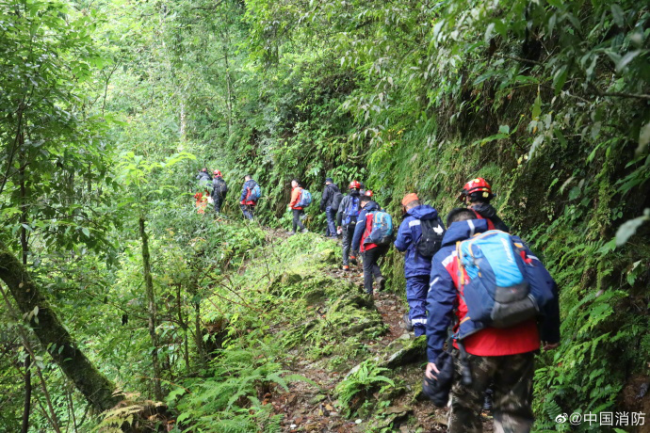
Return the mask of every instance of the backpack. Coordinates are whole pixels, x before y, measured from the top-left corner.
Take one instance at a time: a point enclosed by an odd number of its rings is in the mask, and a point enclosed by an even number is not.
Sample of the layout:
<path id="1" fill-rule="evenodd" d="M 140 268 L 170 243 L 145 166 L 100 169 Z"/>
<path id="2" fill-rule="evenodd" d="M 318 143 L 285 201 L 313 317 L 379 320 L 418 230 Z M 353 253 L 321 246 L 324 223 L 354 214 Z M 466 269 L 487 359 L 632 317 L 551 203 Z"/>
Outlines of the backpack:
<path id="1" fill-rule="evenodd" d="M 426 258 L 431 258 L 442 247 L 442 241 L 445 231 L 444 227 L 443 227 L 439 218 L 434 219 L 420 220 L 420 226 L 422 234 L 416 244 L 416 251 L 422 256 Z"/>
<path id="2" fill-rule="evenodd" d="M 228 191 L 228 188 L 226 182 L 221 178 L 215 178 L 213 182 L 213 190 L 214 194 L 221 198 L 225 197 Z"/>
<path id="3" fill-rule="evenodd" d="M 337 211 L 343 198 L 343 194 L 342 193 L 337 191 L 338 192 L 335 192 L 331 199 L 331 203 L 330 208 L 333 210 Z"/>
<path id="4" fill-rule="evenodd" d="M 347 207 L 344 211 L 345 218 L 343 222 L 344 225 L 352 225 L 356 224 L 357 217 L 359 216 L 359 197 L 350 196 L 351 200 L 349 202 Z"/>
<path id="5" fill-rule="evenodd" d="M 459 266 L 463 298 L 468 308 L 467 316 L 473 321 L 496 328 L 506 328 L 539 315 L 541 310 L 553 297 L 552 287 L 549 283 L 548 273 L 539 261 L 531 255 L 520 239 L 498 230 L 490 230 L 465 241 L 457 243 L 457 258 Z"/>
<path id="6" fill-rule="evenodd" d="M 393 224 L 391 216 L 387 212 L 380 210 L 369 213 L 372 215 L 372 224 L 369 235 L 365 238 L 364 244 L 373 243 L 377 245 L 389 245 L 393 239 Z"/>
<path id="7" fill-rule="evenodd" d="M 300 197 L 296 205 L 294 206 L 304 208 L 309 206 L 312 202 L 312 198 L 311 194 L 308 190 L 302 189 L 300 193 Z"/>
<path id="8" fill-rule="evenodd" d="M 248 187 L 249 193 L 246 199 L 255 202 L 257 202 L 261 196 L 261 190 L 260 186 L 256 183 L 252 189 Z"/>

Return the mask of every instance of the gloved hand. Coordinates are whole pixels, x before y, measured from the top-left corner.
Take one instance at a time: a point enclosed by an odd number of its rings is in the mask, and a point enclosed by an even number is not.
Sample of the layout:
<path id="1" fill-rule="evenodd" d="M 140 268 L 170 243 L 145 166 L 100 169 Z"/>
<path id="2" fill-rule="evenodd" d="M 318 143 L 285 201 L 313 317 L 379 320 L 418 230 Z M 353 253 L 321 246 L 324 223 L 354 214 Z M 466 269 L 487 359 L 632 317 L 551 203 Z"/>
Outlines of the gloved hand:
<path id="1" fill-rule="evenodd" d="M 349 258 L 352 263 L 356 265 L 357 263 L 358 251 L 352 251 L 352 252 Z"/>

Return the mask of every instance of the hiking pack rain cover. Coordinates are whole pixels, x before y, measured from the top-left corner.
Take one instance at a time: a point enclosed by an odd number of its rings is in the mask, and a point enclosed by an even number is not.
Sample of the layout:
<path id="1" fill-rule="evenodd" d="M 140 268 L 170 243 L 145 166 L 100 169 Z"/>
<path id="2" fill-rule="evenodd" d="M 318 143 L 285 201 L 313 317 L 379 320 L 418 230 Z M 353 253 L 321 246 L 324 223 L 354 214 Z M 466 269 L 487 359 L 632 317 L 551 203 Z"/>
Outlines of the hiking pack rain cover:
<path id="1" fill-rule="evenodd" d="M 544 268 L 535 257 L 530 255 L 521 240 L 502 231 L 490 230 L 457 244 L 457 255 L 461 271 L 461 284 L 464 288 L 463 297 L 468 308 L 468 315 L 471 320 L 497 328 L 506 328 L 538 315 L 541 309 L 553 296 L 552 292 L 541 272 Z M 467 272 L 468 282 L 463 274 L 462 269 Z"/>
<path id="2" fill-rule="evenodd" d="M 383 211 L 372 212 L 372 226 L 371 231 L 364 243 L 373 243 L 377 245 L 387 245 L 391 243 L 393 238 L 393 225 L 391 216 L 387 213 Z"/>
<path id="3" fill-rule="evenodd" d="M 297 207 L 308 207 L 312 202 L 312 197 L 311 193 L 307 190 L 306 189 L 302 189 L 300 193 L 300 198 L 298 202 Z"/>

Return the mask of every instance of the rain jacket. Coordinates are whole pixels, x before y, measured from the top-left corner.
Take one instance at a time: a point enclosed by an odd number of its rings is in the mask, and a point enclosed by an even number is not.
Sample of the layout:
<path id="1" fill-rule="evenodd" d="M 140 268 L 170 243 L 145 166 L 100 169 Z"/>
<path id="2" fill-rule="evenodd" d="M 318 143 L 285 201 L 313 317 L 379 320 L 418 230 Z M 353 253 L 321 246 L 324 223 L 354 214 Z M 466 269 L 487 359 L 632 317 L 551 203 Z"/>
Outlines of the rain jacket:
<path id="1" fill-rule="evenodd" d="M 366 238 L 369 234 L 371 230 L 367 230 L 368 226 L 372 227 L 372 221 L 373 215 L 370 213 L 381 209 L 375 201 L 369 201 L 361 211 L 358 217 L 351 246 L 352 251 L 357 251 L 364 252 L 378 246 L 374 243 L 364 244 Z"/>
<path id="2" fill-rule="evenodd" d="M 402 252 L 406 251 L 404 266 L 405 277 L 407 278 L 415 276 L 430 275 L 431 269 L 431 258 L 424 257 L 417 252 L 417 243 L 421 236 L 422 232 L 420 225 L 421 220 L 437 220 L 444 229 L 444 225 L 439 220 L 437 211 L 429 205 L 421 205 L 416 207 L 409 209 L 399 228 L 396 239 L 394 243 L 397 250 Z"/>
<path id="3" fill-rule="evenodd" d="M 456 325 L 457 338 L 463 340 L 468 353 L 480 356 L 501 356 L 524 353 L 539 349 L 539 339 L 551 343 L 558 343 L 560 337 L 559 308 L 556 284 L 543 266 L 539 266 L 539 274 L 546 284 L 550 285 L 555 298 L 545 306 L 539 318 L 522 322 L 510 328 L 498 329 L 489 327 L 465 317 L 468 309 L 458 288 L 459 272 L 456 251 L 456 243 L 471 238 L 474 234 L 488 231 L 487 220 L 476 219 L 467 221 L 459 221 L 452 224 L 445 233 L 441 250 L 433 257 L 429 291 L 427 298 L 427 354 L 429 362 L 435 363 L 442 352 L 444 343 L 448 336 L 448 331 L 455 310 L 460 326 Z M 479 343 L 488 341 L 495 343 L 489 347 L 481 347 Z M 527 259 L 538 260 L 527 248 Z M 479 345 L 472 343 L 477 341 Z"/>
<path id="4" fill-rule="evenodd" d="M 332 183 L 328 185 L 327 184 L 323 192 L 320 204 L 320 210 L 325 211 L 327 207 L 331 207 L 334 195 L 340 191 L 338 187 L 335 183 Z"/>
<path id="5" fill-rule="evenodd" d="M 202 171 L 201 171 L 197 174 L 196 179 L 200 181 L 203 180 L 209 181 L 211 182 L 213 178 L 212 177 L 209 173 Z"/>
<path id="6" fill-rule="evenodd" d="M 292 189 L 291 200 L 289 205 L 291 209 L 296 210 L 301 210 L 304 208 L 296 206 L 299 203 L 301 195 L 303 188 L 298 186 Z"/>
<path id="7" fill-rule="evenodd" d="M 222 176 L 215 176 L 213 179 L 211 197 L 212 195 L 213 199 L 218 199 L 216 198 L 222 199 L 226 196 L 227 192 L 227 186 L 225 180 L 223 180 Z M 218 193 L 221 187 L 221 185 L 224 185 L 226 191 L 222 194 Z"/>
<path id="8" fill-rule="evenodd" d="M 352 223 L 356 224 L 357 219 L 355 216 L 354 221 L 351 221 L 350 224 L 345 224 L 346 211 L 351 201 L 355 198 L 358 200 L 360 199 L 360 193 L 355 190 L 351 190 L 350 193 L 343 198 L 339 206 L 336 217 L 337 222 L 337 226 L 350 225 Z M 359 207 L 360 210 L 360 204 Z"/>
<path id="9" fill-rule="evenodd" d="M 258 184 L 252 179 L 245 182 L 242 189 L 242 193 L 240 199 L 240 204 L 245 205 L 251 206 L 255 206 L 257 202 L 252 200 L 247 200 L 252 192 L 253 188 Z"/>

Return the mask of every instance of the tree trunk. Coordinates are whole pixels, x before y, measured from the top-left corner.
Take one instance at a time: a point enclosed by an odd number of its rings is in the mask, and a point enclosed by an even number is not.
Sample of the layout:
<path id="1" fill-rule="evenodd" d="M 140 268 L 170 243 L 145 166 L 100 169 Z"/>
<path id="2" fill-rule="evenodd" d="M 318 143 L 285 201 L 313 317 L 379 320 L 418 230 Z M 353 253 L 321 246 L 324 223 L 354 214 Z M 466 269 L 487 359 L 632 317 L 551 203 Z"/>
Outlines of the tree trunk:
<path id="1" fill-rule="evenodd" d="M 148 303 L 148 310 L 149 316 L 148 327 L 153 346 L 152 357 L 152 361 L 154 377 L 154 395 L 156 400 L 162 401 L 163 397 L 161 385 L 161 370 L 158 357 L 159 343 L 156 331 L 157 311 L 155 301 L 155 296 L 152 277 L 151 273 L 150 256 L 148 241 L 148 236 L 146 232 L 145 218 L 140 216 L 139 221 L 140 232 L 142 243 L 142 248 L 143 268 L 146 292 Z"/>
<path id="2" fill-rule="evenodd" d="M 32 391 L 31 376 L 31 371 L 30 367 L 31 361 L 31 357 L 29 354 L 25 359 L 25 376 L 24 380 L 25 386 L 25 393 L 23 414 L 22 421 L 22 426 L 21 433 L 28 433 L 29 427 L 29 420 L 31 409 L 31 395 Z"/>
<path id="3" fill-rule="evenodd" d="M 228 131 L 228 135 L 230 138 L 232 127 L 233 113 L 233 109 L 232 105 L 233 101 L 233 95 L 232 80 L 230 72 L 230 66 L 228 56 L 228 52 L 230 44 L 230 37 L 229 32 L 228 25 L 227 23 L 223 35 L 224 37 L 223 42 L 224 60 L 226 73 L 226 77 L 227 97 L 226 106 L 228 113 L 227 123 Z"/>
<path id="4" fill-rule="evenodd" d="M 28 223 L 28 208 L 26 200 L 27 195 L 25 173 L 25 158 L 24 151 L 21 150 L 20 188 L 21 200 L 21 227 L 20 238 L 22 257 L 22 264 L 27 269 L 28 253 L 28 236 L 26 226 Z M 25 375 L 24 379 L 25 391 L 24 405 L 22 421 L 22 433 L 27 433 L 29 429 L 29 421 L 31 410 L 31 400 L 32 388 L 30 363 L 31 365 L 31 355 L 28 354 L 25 360 Z M 20 143 L 22 147 L 24 143 L 24 138 L 21 133 Z"/>
<path id="5" fill-rule="evenodd" d="M 6 283 L 21 312 L 27 315 L 36 312 L 37 307 L 39 312 L 31 317 L 29 323 L 43 347 L 47 349 L 50 355 L 76 387 L 98 411 L 108 410 L 125 398 L 121 393 L 114 395 L 115 386 L 95 368 L 88 358 L 80 351 L 76 343 L 51 308 L 49 303 L 31 279 L 26 269 L 16 257 L 10 253 L 5 244 L 0 241 L 0 279 Z"/>
<path id="6" fill-rule="evenodd" d="M 184 150 L 183 146 L 186 140 L 186 117 L 185 106 L 184 102 L 180 102 L 180 129 L 179 133 L 181 145 L 181 149 L 179 150 Z"/>

